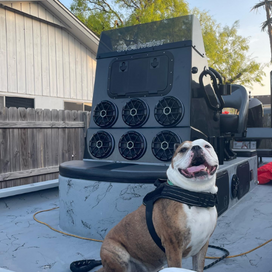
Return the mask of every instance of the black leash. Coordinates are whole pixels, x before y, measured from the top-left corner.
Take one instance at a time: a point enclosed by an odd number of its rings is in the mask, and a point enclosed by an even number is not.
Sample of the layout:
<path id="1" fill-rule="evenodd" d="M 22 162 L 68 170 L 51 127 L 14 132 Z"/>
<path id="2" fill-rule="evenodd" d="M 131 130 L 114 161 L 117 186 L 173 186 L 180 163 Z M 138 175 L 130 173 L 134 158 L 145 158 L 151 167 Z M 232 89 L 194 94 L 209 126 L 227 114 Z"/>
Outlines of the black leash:
<path id="1" fill-rule="evenodd" d="M 76 261 L 72 262 L 70 266 L 70 270 L 73 272 L 87 272 L 96 267 L 103 264 L 102 263 L 101 260 L 97 260 L 92 259 L 88 260 L 84 260 Z"/>
<path id="2" fill-rule="evenodd" d="M 217 249 L 222 251 L 226 253 L 220 258 L 215 261 L 204 267 L 204 271 L 205 270 L 213 266 L 217 263 L 221 261 L 227 257 L 228 255 L 229 257 L 229 251 L 223 248 L 217 246 L 209 245 L 208 247 Z"/>

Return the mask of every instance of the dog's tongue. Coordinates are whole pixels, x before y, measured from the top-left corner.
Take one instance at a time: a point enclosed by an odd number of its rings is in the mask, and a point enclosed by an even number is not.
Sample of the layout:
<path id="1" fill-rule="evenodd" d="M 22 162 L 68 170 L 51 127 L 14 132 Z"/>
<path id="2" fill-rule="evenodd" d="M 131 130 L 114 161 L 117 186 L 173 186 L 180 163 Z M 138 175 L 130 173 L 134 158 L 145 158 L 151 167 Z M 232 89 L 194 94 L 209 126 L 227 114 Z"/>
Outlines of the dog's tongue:
<path id="1" fill-rule="evenodd" d="M 194 166 L 187 168 L 187 171 L 191 173 L 198 172 L 204 170 L 205 170 L 206 166 L 204 165 L 200 165 L 198 166 Z"/>

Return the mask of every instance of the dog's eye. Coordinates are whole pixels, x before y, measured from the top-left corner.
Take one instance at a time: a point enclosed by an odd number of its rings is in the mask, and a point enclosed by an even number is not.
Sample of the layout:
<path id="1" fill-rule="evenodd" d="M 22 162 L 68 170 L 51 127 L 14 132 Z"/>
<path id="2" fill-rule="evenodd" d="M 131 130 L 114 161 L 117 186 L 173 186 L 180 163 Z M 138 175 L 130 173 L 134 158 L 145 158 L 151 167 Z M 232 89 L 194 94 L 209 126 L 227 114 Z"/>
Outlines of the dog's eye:
<path id="1" fill-rule="evenodd" d="M 205 145 L 205 148 L 211 148 L 211 146 L 207 145 Z"/>
<path id="2" fill-rule="evenodd" d="M 181 148 L 179 152 L 184 153 L 189 149 L 186 147 L 182 147 L 184 148 Z"/>

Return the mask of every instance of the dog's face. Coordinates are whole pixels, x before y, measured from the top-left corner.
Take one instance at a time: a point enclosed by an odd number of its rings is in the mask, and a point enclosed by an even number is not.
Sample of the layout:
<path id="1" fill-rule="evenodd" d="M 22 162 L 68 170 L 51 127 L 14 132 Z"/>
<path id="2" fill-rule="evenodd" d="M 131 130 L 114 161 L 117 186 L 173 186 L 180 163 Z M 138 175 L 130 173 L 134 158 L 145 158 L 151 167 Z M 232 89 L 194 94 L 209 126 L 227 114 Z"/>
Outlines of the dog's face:
<path id="1" fill-rule="evenodd" d="M 193 191 L 199 191 L 215 193 L 217 192 L 217 187 L 215 186 L 216 176 L 216 171 L 218 167 L 218 158 L 211 144 L 202 139 L 199 139 L 192 142 L 188 141 L 183 142 L 176 150 L 171 163 L 167 171 L 167 175 L 169 180 L 174 184 L 185 189 Z"/>

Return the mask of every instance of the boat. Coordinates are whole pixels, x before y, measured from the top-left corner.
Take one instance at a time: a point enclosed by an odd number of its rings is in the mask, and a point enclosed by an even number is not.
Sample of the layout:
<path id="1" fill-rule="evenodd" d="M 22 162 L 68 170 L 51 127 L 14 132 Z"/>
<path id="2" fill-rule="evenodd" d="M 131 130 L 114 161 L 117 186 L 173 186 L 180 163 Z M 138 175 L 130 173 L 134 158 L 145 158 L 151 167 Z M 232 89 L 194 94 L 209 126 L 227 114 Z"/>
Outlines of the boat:
<path id="1" fill-rule="evenodd" d="M 217 227 L 210 240 L 210 244 L 228 249 L 231 255 L 243 255 L 226 259 L 210 267 L 208 271 L 271 271 L 270 256 L 272 243 L 268 243 L 252 252 L 247 251 L 261 245 L 272 238 L 271 225 L 271 184 L 259 186 L 257 177 L 258 159 L 257 150 L 232 150 L 232 140 L 246 138 L 249 101 L 248 93 L 243 86 L 223 84 L 220 74 L 208 66 L 199 22 L 195 16 L 190 15 L 151 23 L 102 32 L 97 57 L 97 67 L 93 103 L 94 107 L 86 139 L 86 155 L 82 161 L 69 161 L 61 164 L 59 179 L 38 184 L 19 186 L 15 188 L 1 190 L 0 195 L 1 222 L 0 235 L 0 271 L 26 272 L 49 271 L 63 272 L 70 271 L 70 263 L 77 260 L 88 259 L 98 259 L 101 243 L 108 231 L 126 215 L 141 205 L 144 196 L 154 189 L 154 182 L 159 178 L 166 178 L 166 172 L 174 152 L 174 145 L 185 140 L 205 139 L 213 145 L 218 155 L 220 164 L 217 175 L 218 197 L 218 220 Z M 239 114 L 223 114 L 222 110 L 226 107 L 238 109 Z M 221 256 L 222 252 L 212 248 L 207 251 L 210 257 Z M 184 268 L 191 269 L 191 261 L 186 259 L 183 263 Z M 269 158 L 263 158 L 263 162 L 269 162 Z M 207 265 L 213 261 L 207 258 Z"/>

